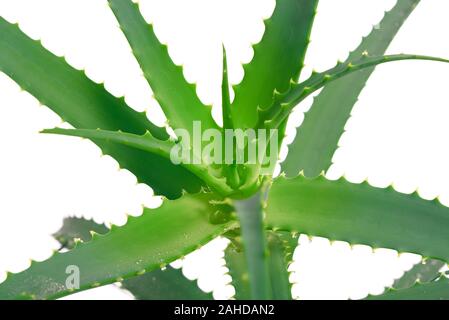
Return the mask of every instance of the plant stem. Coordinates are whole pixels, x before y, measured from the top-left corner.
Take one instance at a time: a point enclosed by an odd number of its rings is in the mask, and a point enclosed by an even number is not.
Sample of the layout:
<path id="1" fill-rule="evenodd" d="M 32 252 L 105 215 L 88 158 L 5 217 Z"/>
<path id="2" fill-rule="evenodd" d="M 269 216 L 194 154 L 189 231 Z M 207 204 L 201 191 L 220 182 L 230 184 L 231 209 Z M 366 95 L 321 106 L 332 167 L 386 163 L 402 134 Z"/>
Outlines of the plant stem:
<path id="1" fill-rule="evenodd" d="M 236 201 L 235 205 L 241 226 L 245 254 L 248 268 L 252 300 L 266 300 L 271 299 L 271 288 L 267 250 L 263 222 L 263 214 L 261 193 L 257 193 L 256 195 L 246 200 Z"/>

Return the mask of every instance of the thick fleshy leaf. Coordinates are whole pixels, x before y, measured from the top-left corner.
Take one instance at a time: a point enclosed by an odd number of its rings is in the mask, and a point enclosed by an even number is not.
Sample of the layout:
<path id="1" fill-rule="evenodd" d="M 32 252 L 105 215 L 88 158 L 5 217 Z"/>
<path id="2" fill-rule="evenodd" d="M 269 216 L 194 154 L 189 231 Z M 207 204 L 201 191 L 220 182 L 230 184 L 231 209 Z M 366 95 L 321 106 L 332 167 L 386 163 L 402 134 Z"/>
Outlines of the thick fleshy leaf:
<path id="1" fill-rule="evenodd" d="M 166 141 L 157 140 L 148 132 L 143 135 L 137 135 L 129 133 L 100 130 L 70 129 L 55 128 L 41 131 L 44 133 L 57 134 L 81 137 L 96 140 L 103 140 L 123 145 L 132 148 L 144 151 L 151 154 L 155 154 L 167 159 L 170 159 L 171 150 L 177 145 L 173 142 L 168 140 Z M 180 164 L 181 165 L 207 183 L 213 190 L 218 192 L 223 195 L 229 195 L 232 191 L 226 184 L 226 180 L 223 178 L 217 178 L 209 171 L 209 167 L 200 164 L 196 165 L 192 158 L 190 160 Z"/>
<path id="2" fill-rule="evenodd" d="M 159 155 L 166 158 L 170 158 L 170 154 L 171 148 L 176 144 L 173 142 L 168 140 L 164 141 L 156 139 L 148 131 L 143 135 L 138 135 L 130 133 L 118 131 L 110 131 L 98 129 L 94 130 L 90 129 L 74 129 L 55 128 L 51 129 L 45 129 L 41 131 L 41 133 L 62 135 L 80 137 L 95 140 L 104 140 L 111 141 L 151 153 Z"/>
<path id="3" fill-rule="evenodd" d="M 371 67 L 348 76 L 326 85 L 315 99 L 310 111 L 305 114 L 305 119 L 297 131 L 296 138 L 289 146 L 289 153 L 282 165 L 282 170 L 288 176 L 295 176 L 303 169 L 305 176 L 318 176 L 323 170 L 327 170 L 331 164 L 332 157 L 337 147 L 338 141 L 344 130 L 344 126 L 350 115 L 351 111 L 366 83 L 375 69 Z M 361 43 L 349 56 L 346 62 L 349 62 L 361 56 L 365 51 L 372 55 L 383 55 L 400 28 L 417 5 L 421 0 L 399 0 L 394 8 L 385 15 L 383 19 Z"/>
<path id="4" fill-rule="evenodd" d="M 275 232 L 267 231 L 267 237 L 268 261 L 269 265 L 272 294 L 274 300 L 292 300 L 291 289 L 291 284 L 289 280 L 290 274 L 288 270 L 293 258 L 293 253 L 297 243 L 297 239 L 287 232 Z M 234 298 L 238 300 L 247 300 L 251 299 L 251 293 L 248 269 L 246 259 L 240 239 L 240 237 L 234 237 L 225 252 L 226 265 L 229 270 L 229 274 L 232 278 L 232 284 L 235 289 L 235 293 Z"/>
<path id="5" fill-rule="evenodd" d="M 218 210 L 224 211 L 231 210 L 230 206 L 216 202 L 211 194 L 200 194 L 196 195 L 186 195 L 177 200 L 164 202 L 160 208 L 151 210 L 146 208 L 141 217 L 129 217 L 127 224 L 121 228 L 113 226 L 107 235 L 94 235 L 90 242 L 78 244 L 73 250 L 63 253 L 57 253 L 44 262 L 34 262 L 29 269 L 17 274 L 9 274 L 6 280 L 0 284 L 0 299 L 16 299 L 21 298 L 44 299 L 55 299 L 76 292 L 119 281 L 159 269 L 191 252 L 221 234 L 236 227 L 236 221 L 231 221 L 221 224 L 212 224 L 213 217 Z M 67 286 L 68 268 L 79 271 L 80 289 L 75 289 Z"/>
<path id="6" fill-rule="evenodd" d="M 291 233 L 285 232 L 268 232 L 267 239 L 267 243 L 269 258 L 271 285 L 274 300 L 292 300 L 292 291 L 291 293 L 292 286 L 289 279 L 290 277 L 289 267 L 292 262 L 293 257 L 293 253 L 297 245 L 297 238 L 292 237 Z"/>
<path id="7" fill-rule="evenodd" d="M 225 251 L 225 257 L 226 265 L 229 270 L 229 274 L 232 279 L 232 284 L 235 290 L 234 298 L 237 300 L 251 300 L 251 290 L 250 286 L 248 269 L 246 259 L 241 247 L 239 248 L 232 244 L 231 243 Z"/>
<path id="8" fill-rule="evenodd" d="M 139 300 L 213 300 L 212 294 L 203 292 L 197 285 L 196 281 L 191 281 L 185 277 L 180 269 L 175 269 L 169 266 L 164 270 L 156 270 L 141 276 L 132 278 L 124 281 L 121 288 L 127 289 Z"/>
<path id="9" fill-rule="evenodd" d="M 261 42 L 254 46 L 254 58 L 250 63 L 244 66 L 245 75 L 242 83 L 234 87 L 235 93 L 235 98 L 232 106 L 234 125 L 239 128 L 253 128 L 257 121 L 257 109 L 267 107 L 272 104 L 274 91 L 283 92 L 289 89 L 291 79 L 296 81 L 302 68 L 318 1 L 319 0 L 277 0 L 275 9 L 271 18 L 265 21 L 265 32 Z"/>
<path id="10" fill-rule="evenodd" d="M 358 184 L 352 184 L 343 179 L 335 181 L 329 181 L 323 176 L 313 179 L 308 179 L 301 175 L 292 179 L 279 178 L 274 181 L 270 190 L 266 212 L 267 216 L 266 220 L 269 228 L 302 233 L 314 236 L 320 236 L 335 240 L 347 241 L 351 244 L 363 244 L 377 248 L 381 247 L 394 249 L 400 252 L 410 252 L 433 258 L 449 261 L 449 208 L 442 205 L 437 200 L 429 201 L 421 199 L 416 193 L 410 195 L 398 193 L 392 188 L 381 189 L 372 187 L 366 183 Z"/>
<path id="11" fill-rule="evenodd" d="M 395 281 L 392 288 L 399 289 L 405 289 L 413 286 L 416 282 L 425 283 L 432 281 L 436 279 L 440 276 L 440 270 L 444 267 L 445 263 L 439 260 L 431 259 L 425 259 L 419 263 L 414 266 L 410 271 L 405 272 L 403 276 Z"/>
<path id="12" fill-rule="evenodd" d="M 144 113 L 138 113 L 127 106 L 123 99 L 118 99 L 107 92 L 103 86 L 88 79 L 84 73 L 69 66 L 63 58 L 57 57 L 48 51 L 37 41 L 31 39 L 21 32 L 17 25 L 10 24 L 0 17 L 0 70 L 17 82 L 23 89 L 29 92 L 45 105 L 54 111 L 65 121 L 78 128 L 90 129 L 119 130 L 136 134 L 143 134 L 148 130 L 157 138 L 162 140 L 169 139 L 165 129 L 157 127 L 149 122 Z M 112 156 L 125 168 L 134 173 L 139 181 L 147 184 L 153 188 L 156 194 L 163 195 L 169 198 L 175 198 L 181 196 L 183 189 L 192 192 L 198 192 L 202 184 L 201 180 L 183 168 L 174 166 L 169 160 L 117 144 L 95 141 L 103 152 Z"/>
<path id="13" fill-rule="evenodd" d="M 361 57 L 355 61 L 347 63 L 338 63 L 335 67 L 320 73 L 313 73 L 310 78 L 299 84 L 292 83 L 292 87 L 287 93 L 276 96 L 276 100 L 272 106 L 264 110 L 259 109 L 259 122 L 258 127 L 263 128 L 276 129 L 283 125 L 293 109 L 297 105 L 314 92 L 326 85 L 344 77 L 359 71 L 376 66 L 383 63 L 406 60 L 423 60 L 449 63 L 449 60 L 441 58 L 435 57 L 417 55 L 405 54 L 390 55 L 374 57 L 370 57 L 367 53 L 363 53 Z"/>
<path id="14" fill-rule="evenodd" d="M 130 0 L 107 0 L 133 50 L 133 52 L 143 71 L 144 75 L 151 87 L 155 96 L 163 110 L 168 120 L 170 126 L 175 129 L 180 128 L 186 129 L 192 132 L 194 121 L 199 121 L 203 129 L 213 128 L 217 128 L 211 114 L 211 107 L 203 105 L 196 94 L 196 89 L 195 85 L 187 83 L 183 75 L 183 68 L 175 65 L 168 54 L 167 46 L 160 43 L 154 32 L 152 25 L 148 25 L 140 13 L 138 5 Z"/>
<path id="15" fill-rule="evenodd" d="M 376 296 L 370 296 L 365 300 L 449 300 L 449 279 L 445 275 L 441 275 L 439 279 L 431 282 L 422 284 L 417 282 L 413 287 L 406 289 L 399 290 L 395 289 L 391 289 L 387 290 L 384 294 Z"/>
<path id="16" fill-rule="evenodd" d="M 56 232 L 53 236 L 56 240 L 58 240 L 63 248 L 71 249 L 74 248 L 78 240 L 79 241 L 87 242 L 92 239 L 92 232 L 100 234 L 105 234 L 109 232 L 109 228 L 103 224 L 99 224 L 92 220 L 88 220 L 83 218 L 69 217 L 64 219 L 62 228 Z"/>
<path id="17" fill-rule="evenodd" d="M 222 79 L 222 83 L 221 87 L 222 91 L 222 105 L 223 127 L 225 129 L 231 129 L 234 127 L 232 117 L 231 107 L 230 94 L 228 72 L 227 57 L 225 47 L 223 46 Z"/>
<path id="18" fill-rule="evenodd" d="M 157 270 L 122 281 L 122 288 L 126 289 L 132 293 L 137 300 L 176 300 L 180 299 L 189 300 L 208 300 L 213 299 L 212 295 L 205 293 L 199 289 L 195 281 L 191 281 L 184 277 L 181 270 L 175 269 L 169 266 L 163 270 Z M 88 220 L 81 218 L 74 218 L 70 217 L 65 219 L 62 227 L 54 236 L 61 244 L 65 248 L 70 249 L 74 248 L 78 239 L 84 242 L 90 241 L 92 237 L 92 232 L 103 234 L 107 234 L 110 230 L 103 224 L 99 224 L 92 220 Z"/>

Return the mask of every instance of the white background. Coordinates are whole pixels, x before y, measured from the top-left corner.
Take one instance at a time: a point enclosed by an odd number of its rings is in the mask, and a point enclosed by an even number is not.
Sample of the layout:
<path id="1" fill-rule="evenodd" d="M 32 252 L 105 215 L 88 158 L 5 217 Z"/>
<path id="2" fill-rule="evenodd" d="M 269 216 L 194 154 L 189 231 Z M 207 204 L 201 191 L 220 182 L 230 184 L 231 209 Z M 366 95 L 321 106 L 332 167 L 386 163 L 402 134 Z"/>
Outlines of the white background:
<path id="1" fill-rule="evenodd" d="M 126 214 L 139 215 L 143 205 L 153 207 L 160 205 L 160 199 L 153 196 L 150 187 L 138 184 L 131 173 L 120 169 L 112 158 L 101 155 L 99 149 L 88 141 L 74 138 L 39 135 L 38 130 L 61 125 L 60 119 L 0 72 L 0 283 L 5 277 L 6 270 L 17 272 L 27 268 L 30 259 L 45 260 L 59 245 L 49 236 L 60 227 L 63 217 L 71 215 L 92 217 L 99 222 L 122 224 L 126 221 Z M 370 80 L 355 108 L 328 176 L 337 177 L 344 174 L 353 183 L 367 178 L 372 185 L 382 187 L 392 183 L 398 191 L 409 193 L 418 188 L 421 195 L 429 199 L 439 196 L 444 204 L 449 205 L 449 179 L 447 138 L 449 134 L 449 94 L 447 77 L 449 66 L 439 63 L 412 61 L 380 66 Z M 35 39 L 41 39 L 45 47 L 58 55 L 64 55 L 72 66 L 84 70 L 93 81 L 104 82 L 107 89 L 116 96 L 125 95 L 128 104 L 139 111 L 147 110 L 149 118 L 160 125 L 164 125 L 164 118 L 151 93 L 105 0 L 0 0 L 0 15 L 11 22 L 19 22 L 22 30 Z M 244 75 L 241 64 L 250 61 L 253 53 L 250 45 L 259 41 L 264 31 L 263 19 L 270 16 L 274 7 L 274 0 L 142 0 L 142 10 L 148 22 L 153 22 L 158 37 L 169 46 L 170 54 L 177 64 L 183 64 L 187 80 L 198 84 L 198 93 L 203 102 L 214 105 L 214 115 L 219 119 L 220 109 L 221 43 L 228 49 L 231 83 L 239 83 Z M 326 239 L 301 236 L 293 267 L 294 295 L 302 299 L 320 298 L 333 299 L 362 298 L 369 293 L 379 293 L 419 260 L 419 256 L 382 249 L 374 250 L 366 246 L 350 246 L 343 242 L 329 243 Z M 347 55 L 394 4 L 394 0 L 321 0 L 307 58 L 305 75 L 313 69 L 323 70 L 333 66 L 338 59 L 344 60 Z M 449 3 L 444 0 L 423 0 L 402 29 L 390 48 L 389 53 L 416 53 L 449 57 L 449 44 L 447 40 Z M 219 240 L 188 257 L 184 263 L 184 273 L 191 279 L 199 279 L 199 286 L 206 291 L 214 290 L 215 298 L 227 298 L 233 295 L 220 250 L 227 244 Z M 104 298 L 131 299 L 130 295 L 113 285 L 78 294 L 75 298 L 100 299 Z M 310 105 L 309 101 L 298 107 L 289 126 L 299 125 L 304 111 Z M 293 139 L 294 130 L 289 130 L 288 142 Z"/>

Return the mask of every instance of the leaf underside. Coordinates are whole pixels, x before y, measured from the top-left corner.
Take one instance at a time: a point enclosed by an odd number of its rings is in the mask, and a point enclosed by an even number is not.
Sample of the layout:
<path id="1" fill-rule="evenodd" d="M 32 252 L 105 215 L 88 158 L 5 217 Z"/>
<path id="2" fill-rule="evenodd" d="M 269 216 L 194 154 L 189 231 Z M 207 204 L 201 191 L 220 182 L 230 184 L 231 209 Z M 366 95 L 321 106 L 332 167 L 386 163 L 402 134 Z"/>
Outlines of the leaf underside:
<path id="1" fill-rule="evenodd" d="M 333 154 L 337 148 L 338 142 L 344 130 L 345 123 L 350 116 L 351 111 L 370 76 L 374 70 L 374 66 L 358 72 L 326 85 L 314 101 L 310 111 L 306 113 L 302 125 L 297 129 L 296 138 L 289 146 L 289 151 L 286 159 L 282 164 L 282 170 L 289 177 L 293 177 L 303 170 L 305 175 L 311 177 L 318 176 L 323 170 L 327 170 L 331 164 Z M 361 43 L 348 57 L 347 63 L 361 56 L 365 51 L 372 55 L 383 55 L 393 39 L 407 18 L 417 5 L 420 0 L 400 0 L 392 10 L 387 13 L 383 19 Z"/>
<path id="2" fill-rule="evenodd" d="M 210 223 L 211 216 L 218 210 L 231 210 L 224 205 L 209 203 L 215 198 L 208 194 L 186 195 L 177 200 L 164 202 L 160 208 L 151 210 L 145 209 L 143 215 L 139 217 L 129 217 L 126 225 L 122 227 L 113 226 L 107 235 L 96 235 L 89 243 L 79 243 L 73 250 L 63 253 L 56 253 L 49 259 L 43 262 L 34 262 L 29 269 L 17 274 L 9 274 L 6 280 L 0 286 L 0 299 L 15 299 L 19 298 L 42 299 L 55 299 L 76 292 L 116 282 L 159 269 L 191 252 L 221 234 L 235 227 L 235 222 L 216 225 Z M 77 266 L 80 271 L 80 290 L 67 290 L 66 283 L 67 276 L 66 268 L 72 265 Z"/>
<path id="3" fill-rule="evenodd" d="M 0 70 L 9 76 L 23 88 L 34 96 L 42 103 L 58 114 L 63 120 L 78 128 L 88 129 L 119 130 L 140 135 L 148 131 L 157 139 L 165 140 L 169 138 L 164 128 L 160 128 L 151 123 L 146 117 L 144 113 L 138 113 L 127 106 L 123 98 L 119 99 L 108 93 L 103 86 L 92 81 L 81 71 L 76 70 L 67 64 L 65 60 L 54 55 L 46 50 L 40 43 L 29 38 L 15 25 L 9 23 L 0 16 Z M 193 193 L 199 192 L 203 182 L 184 168 L 174 165 L 167 159 L 114 143 L 94 141 L 104 153 L 112 156 L 118 161 L 121 167 L 129 170 L 136 175 L 138 181 L 151 186 L 157 195 L 163 195 L 171 199 L 180 197 L 183 190 Z"/>
<path id="4" fill-rule="evenodd" d="M 410 252 L 437 259 L 449 261 L 449 234 L 447 230 L 449 226 L 449 209 L 440 204 L 438 200 L 431 201 L 423 200 L 415 193 L 410 195 L 398 193 L 391 187 L 384 189 L 371 187 L 368 183 L 352 184 L 342 179 L 335 181 L 329 181 L 323 176 L 313 179 L 309 179 L 301 175 L 293 179 L 278 178 L 273 182 L 267 202 L 267 224 L 271 229 L 302 233 L 314 236 L 320 236 L 335 240 L 347 241 L 351 244 L 364 244 L 376 248 L 390 248 L 402 252 Z"/>

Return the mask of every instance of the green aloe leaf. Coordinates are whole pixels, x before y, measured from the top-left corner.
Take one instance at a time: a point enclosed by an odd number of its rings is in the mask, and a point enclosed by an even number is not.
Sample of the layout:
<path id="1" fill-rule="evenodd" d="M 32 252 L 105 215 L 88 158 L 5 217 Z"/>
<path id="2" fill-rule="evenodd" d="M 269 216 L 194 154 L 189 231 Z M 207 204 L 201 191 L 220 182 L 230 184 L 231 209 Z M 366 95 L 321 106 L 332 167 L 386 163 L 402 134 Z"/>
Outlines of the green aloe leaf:
<path id="1" fill-rule="evenodd" d="M 298 104 L 311 94 L 326 85 L 354 73 L 383 63 L 406 60 L 423 60 L 449 63 L 449 60 L 441 58 L 417 55 L 405 54 L 390 55 L 374 57 L 370 57 L 367 53 L 363 53 L 359 60 L 347 63 L 338 62 L 335 67 L 320 73 L 313 73 L 310 78 L 301 83 L 297 84 L 292 83 L 292 88 L 286 93 L 282 95 L 278 95 L 275 102 L 271 107 L 264 110 L 259 109 L 260 116 L 258 127 L 273 128 L 278 128 L 283 125 L 293 109 Z"/>
<path id="2" fill-rule="evenodd" d="M 234 128 L 231 109 L 230 93 L 228 71 L 227 55 L 224 45 L 223 47 L 223 51 L 222 74 L 222 83 L 221 87 L 222 91 L 222 104 L 223 126 L 224 129 L 232 129 Z"/>
<path id="3" fill-rule="evenodd" d="M 225 251 L 225 257 L 226 265 L 229 270 L 229 274 L 232 279 L 232 284 L 235 289 L 235 293 L 234 298 L 237 300 L 251 300 L 251 289 L 249 279 L 249 274 L 245 255 L 242 249 L 241 245 L 237 246 L 231 243 Z"/>
<path id="4" fill-rule="evenodd" d="M 267 231 L 267 237 L 268 261 L 270 273 L 272 295 L 274 300 L 292 300 L 291 290 L 290 275 L 288 270 L 293 258 L 293 253 L 297 246 L 297 239 L 287 232 L 277 232 Z M 225 255 L 226 265 L 229 269 L 229 274 L 232 279 L 232 283 L 236 292 L 234 297 L 238 300 L 247 300 L 251 299 L 251 293 L 248 269 L 245 254 L 244 254 L 240 236 L 232 236 L 230 245 L 225 251 Z"/>
<path id="5" fill-rule="evenodd" d="M 293 254 L 297 244 L 297 238 L 292 237 L 291 233 L 285 232 L 268 232 L 267 240 L 267 244 L 269 255 L 269 259 L 271 282 L 271 286 L 273 293 L 273 300 L 292 300 L 292 285 L 290 281 L 290 276 L 289 267 L 293 260 Z"/>
<path id="6" fill-rule="evenodd" d="M 45 129 L 41 131 L 41 133 L 50 134 L 55 134 L 87 138 L 93 140 L 104 140 L 111 141 L 131 147 L 160 155 L 161 157 L 170 158 L 170 150 L 175 144 L 169 140 L 164 141 L 155 139 L 148 131 L 143 135 L 139 135 L 117 131 L 109 131 L 97 129 L 98 130 L 84 129 L 72 129 L 54 128 L 52 129 Z"/>
<path id="7" fill-rule="evenodd" d="M 271 18 L 265 21 L 265 32 L 261 42 L 254 46 L 254 58 L 250 63 L 244 66 L 245 75 L 242 83 L 234 87 L 235 97 L 232 107 L 234 124 L 236 128 L 253 128 L 257 121 L 257 109 L 267 107 L 272 104 L 274 92 L 283 92 L 289 89 L 291 79 L 296 81 L 302 68 L 318 1 L 319 0 L 277 0 L 275 9 Z"/>
<path id="8" fill-rule="evenodd" d="M 109 228 L 103 224 L 99 224 L 92 220 L 88 220 L 83 218 L 69 217 L 64 219 L 62 228 L 52 235 L 55 239 L 59 241 L 63 248 L 73 249 L 78 241 L 89 242 L 92 238 L 92 234 L 95 233 L 101 234 L 105 234 L 109 232 Z"/>
<path id="9" fill-rule="evenodd" d="M 440 260 L 430 259 L 425 259 L 417 264 L 409 271 L 405 272 L 403 276 L 395 281 L 392 288 L 399 289 L 405 289 L 413 286 L 416 282 L 425 283 L 432 281 L 436 279 L 440 276 L 440 271 L 446 264 Z"/>
<path id="10" fill-rule="evenodd" d="M 322 170 L 327 170 L 331 164 L 332 157 L 337 147 L 338 141 L 344 130 L 344 126 L 350 115 L 351 111 L 366 83 L 375 69 L 372 67 L 348 76 L 333 83 L 327 84 L 315 99 L 310 111 L 306 113 L 302 125 L 298 128 L 295 140 L 290 144 L 288 155 L 282 165 L 282 170 L 288 176 L 295 176 L 303 169 L 306 176 L 318 176 Z M 347 63 L 361 56 L 365 51 L 372 55 L 383 55 L 399 30 L 410 14 L 421 0 L 399 0 L 394 8 L 385 15 L 383 19 L 361 43 L 348 57 Z"/>
<path id="11" fill-rule="evenodd" d="M 213 300 L 212 294 L 203 292 L 197 285 L 196 281 L 191 281 L 185 277 L 180 269 L 175 269 L 169 266 L 164 270 L 156 270 L 141 276 L 132 278 L 124 281 L 121 287 L 128 290 L 139 300 Z"/>
<path id="12" fill-rule="evenodd" d="M 186 195 L 177 200 L 164 202 L 160 208 L 151 210 L 145 209 L 143 215 L 139 217 L 129 217 L 127 224 L 122 227 L 113 226 L 107 235 L 94 235 L 92 241 L 85 243 L 79 243 L 73 250 L 63 253 L 56 253 L 49 259 L 43 262 L 33 262 L 30 268 L 20 273 L 14 274 L 8 274 L 6 281 L 0 284 L 0 299 L 16 299 L 21 298 L 44 299 L 55 299 L 76 292 L 116 282 L 159 269 L 191 252 L 219 235 L 236 227 L 236 222 L 230 221 L 223 224 L 211 224 L 211 218 L 219 211 L 231 211 L 230 207 L 217 201 L 215 196 L 208 194 Z M 68 288 L 66 284 L 67 278 L 66 270 L 71 266 L 78 267 L 80 279 L 80 289 Z"/>
<path id="13" fill-rule="evenodd" d="M 437 259 L 449 261 L 449 209 L 440 204 L 438 200 L 431 201 L 423 200 L 415 193 L 410 195 L 398 193 L 391 187 L 384 189 L 371 187 L 368 183 L 352 184 L 343 179 L 335 181 L 329 181 L 323 176 L 313 179 L 308 179 L 301 175 L 292 179 L 279 178 L 274 181 L 271 188 L 266 209 L 267 219 L 267 224 L 270 228 L 324 237 L 334 240 L 346 241 L 352 244 L 364 244 L 376 248 L 390 248 L 402 252 L 410 252 Z"/>
<path id="14" fill-rule="evenodd" d="M 193 132 L 193 121 L 199 121 L 203 129 L 213 128 L 217 128 L 211 114 L 211 106 L 203 106 L 196 93 L 196 89 L 195 85 L 187 83 L 183 75 L 183 71 L 182 67 L 175 65 L 168 54 L 167 46 L 160 43 L 154 32 L 152 25 L 148 25 L 141 14 L 138 5 L 129 0 L 107 0 L 133 50 L 133 52 L 143 71 L 144 75 L 151 87 L 155 96 L 163 110 L 172 128 L 182 128 Z"/>
<path id="15" fill-rule="evenodd" d="M 116 98 L 107 92 L 103 86 L 92 81 L 81 71 L 76 70 L 67 64 L 64 59 L 56 56 L 46 50 L 40 43 L 29 38 L 15 25 L 9 23 L 0 17 L 0 70 L 17 82 L 22 88 L 32 94 L 42 103 L 54 111 L 65 121 L 78 128 L 90 129 L 119 130 L 136 134 L 143 134 L 148 131 L 157 138 L 162 140 L 169 139 L 165 129 L 157 127 L 146 118 L 145 114 L 136 112 L 127 106 L 123 99 Z M 135 174 L 138 180 L 151 186 L 156 194 L 172 198 L 180 197 L 183 190 L 193 193 L 199 191 L 202 185 L 202 181 L 183 168 L 172 164 L 169 160 L 121 145 L 112 143 L 95 141 L 105 154 L 113 156 L 122 166 Z"/>
<path id="16" fill-rule="evenodd" d="M 225 48 L 223 45 L 222 79 L 222 83 L 221 87 L 222 91 L 222 106 L 223 128 L 223 137 L 226 137 L 226 130 L 234 128 L 231 109 L 230 92 L 228 74 L 227 57 Z M 233 164 L 225 164 L 222 170 L 225 177 L 226 177 L 227 183 L 231 188 L 235 190 L 242 185 L 239 175 L 237 165 Z M 225 158 L 226 146 L 224 142 L 222 148 L 222 157 L 223 163 L 225 163 L 226 157 Z"/>
<path id="17" fill-rule="evenodd" d="M 103 140 L 112 142 L 141 150 L 151 154 L 156 154 L 167 159 L 170 159 L 171 149 L 177 145 L 170 140 L 164 141 L 158 140 L 152 136 L 149 132 L 143 135 L 137 135 L 129 133 L 100 130 L 70 129 L 54 128 L 56 129 L 51 129 L 43 130 L 42 133 L 57 134 L 81 137 L 96 140 Z M 226 184 L 226 180 L 223 178 L 216 178 L 209 172 L 209 168 L 199 164 L 197 165 L 192 158 L 191 161 L 179 164 L 205 181 L 210 187 L 224 195 L 231 193 L 232 191 Z"/>
<path id="18" fill-rule="evenodd" d="M 122 282 L 122 287 L 132 293 L 137 300 L 176 300 L 180 299 L 195 300 L 208 300 L 213 299 L 212 295 L 205 293 L 199 289 L 195 281 L 191 281 L 184 277 L 181 270 L 169 266 L 162 270 L 156 270 L 145 274 L 141 276 L 133 277 Z M 81 218 L 74 218 L 70 217 L 65 219 L 62 227 L 54 236 L 61 244 L 64 248 L 73 249 L 78 239 L 84 242 L 90 241 L 92 237 L 92 232 L 103 234 L 107 234 L 110 230 L 103 224 L 99 224 L 92 220 L 88 220 Z"/>
<path id="19" fill-rule="evenodd" d="M 449 300 L 449 280 L 445 275 L 441 275 L 437 280 L 427 283 L 421 283 L 417 282 L 413 287 L 406 289 L 396 290 L 398 289 L 391 289 L 387 290 L 384 294 L 376 296 L 370 296 L 365 300 Z"/>

